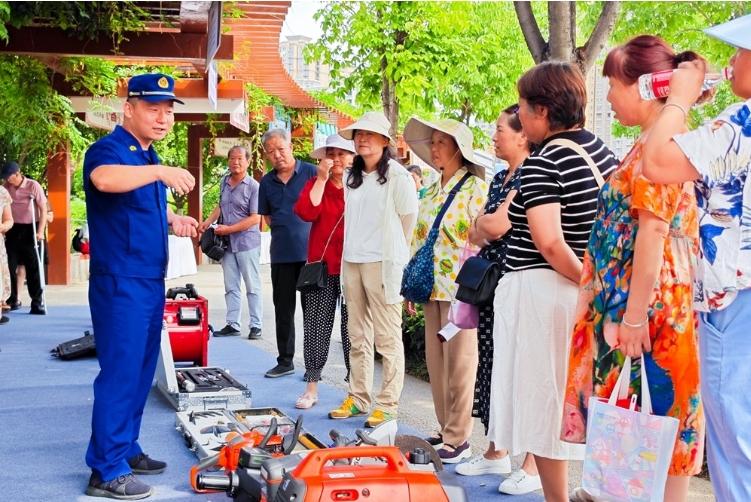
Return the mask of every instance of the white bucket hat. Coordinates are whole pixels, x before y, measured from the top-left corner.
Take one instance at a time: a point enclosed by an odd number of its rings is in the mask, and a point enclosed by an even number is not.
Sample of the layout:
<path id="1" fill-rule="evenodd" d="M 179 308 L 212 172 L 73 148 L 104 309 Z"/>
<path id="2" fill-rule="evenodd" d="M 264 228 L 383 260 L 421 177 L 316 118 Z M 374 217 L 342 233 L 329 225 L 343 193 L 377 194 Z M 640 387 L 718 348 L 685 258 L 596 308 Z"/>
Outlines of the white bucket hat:
<path id="1" fill-rule="evenodd" d="M 373 132 L 381 135 L 389 139 L 389 143 L 393 146 L 396 146 L 390 134 L 391 123 L 382 112 L 371 111 L 366 113 L 356 122 L 340 130 L 339 135 L 348 140 L 352 140 L 355 130 L 363 130 Z"/>
<path id="2" fill-rule="evenodd" d="M 457 144 L 460 152 L 465 161 L 468 171 L 481 179 L 485 179 L 485 169 L 475 157 L 473 147 L 473 135 L 470 129 L 464 123 L 450 119 L 443 119 L 432 123 L 412 116 L 406 125 L 404 132 L 404 138 L 412 151 L 425 162 L 437 169 L 432 160 L 430 151 L 433 132 L 437 130 L 451 136 Z"/>
<path id="3" fill-rule="evenodd" d="M 731 45 L 751 51 L 751 15 L 747 15 L 704 30 L 706 34 L 716 38 Z"/>
<path id="4" fill-rule="evenodd" d="M 336 148 L 356 154 L 353 141 L 344 139 L 343 137 L 338 134 L 334 134 L 327 137 L 326 140 L 325 145 L 316 149 L 311 153 L 311 157 L 317 159 L 324 159 L 326 156 L 326 152 L 327 148 Z"/>

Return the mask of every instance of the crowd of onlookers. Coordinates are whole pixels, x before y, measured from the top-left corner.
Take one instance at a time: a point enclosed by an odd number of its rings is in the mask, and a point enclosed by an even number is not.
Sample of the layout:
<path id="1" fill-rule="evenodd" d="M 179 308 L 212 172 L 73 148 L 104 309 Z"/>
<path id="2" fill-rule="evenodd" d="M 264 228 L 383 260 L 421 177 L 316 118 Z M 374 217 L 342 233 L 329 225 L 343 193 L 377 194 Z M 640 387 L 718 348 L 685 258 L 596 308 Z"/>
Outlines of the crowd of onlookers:
<path id="1" fill-rule="evenodd" d="M 423 185 L 420 168 L 404 168 L 396 159 L 390 123 L 382 113 L 368 112 L 312 153 L 318 166 L 295 160 L 288 132 L 273 129 L 263 136 L 264 152 L 273 169 L 257 184 L 251 180 L 248 210 L 225 224 L 260 215 L 270 227 L 272 284 L 279 358 L 266 377 L 293 374 L 295 289 L 302 291 L 306 388 L 296 401 L 297 408 L 310 408 L 318 402 L 318 381 L 327 358 L 337 306 L 341 307 L 341 329 L 349 392 L 329 416 L 335 420 L 366 415 L 366 427 L 397 417 L 404 376 L 402 310 L 414 315 L 420 302 L 425 321 L 425 355 L 439 430 L 428 439 L 445 463 L 456 463 L 459 475 L 506 474 L 498 490 L 515 495 L 542 488 L 547 501 L 569 500 L 567 461 L 584 457 L 590 397 L 609 398 L 626 360 L 634 359 L 633 374 L 648 377 L 652 414 L 676 418 L 678 425 L 663 500 L 686 500 L 689 478 L 701 471 L 706 433 L 711 476 L 718 500 L 751 500 L 751 402 L 740 389 L 749 381 L 751 274 L 748 171 L 751 167 L 751 16 L 710 33 L 739 47 L 731 62 L 730 88 L 741 100 L 707 125 L 688 131 L 688 109 L 712 96 L 704 84 L 706 61 L 694 52 L 677 53 L 659 37 L 642 35 L 608 52 L 603 72 L 610 82 L 608 97 L 617 121 L 640 131 L 630 152 L 621 160 L 595 135 L 585 128 L 586 84 L 575 64 L 544 62 L 527 71 L 517 82 L 519 100 L 500 113 L 493 137 L 494 153 L 508 165 L 489 180 L 472 150 L 473 134 L 465 124 L 452 120 L 427 121 L 413 116 L 405 127 L 404 138 L 413 153 L 438 172 L 436 180 Z M 492 296 L 473 307 L 456 299 L 461 277 L 499 269 Z M 649 100 L 640 95 L 640 76 L 672 70 L 669 96 Z M 474 416 L 481 419 L 489 443 L 486 451 L 473 457 L 469 444 Z M 230 298 L 239 306 L 239 274 L 225 265 L 229 313 Z M 373 389 L 374 352 L 383 356 L 381 389 Z M 526 454 L 520 469 L 511 472 L 510 455 Z M 236 190 L 241 180 L 228 175 L 227 190 Z M 641 395 L 639 378 L 633 378 L 630 391 Z M 228 327 L 239 333 L 238 321 L 228 318 Z M 589 495 L 578 490 L 574 497 L 585 501 Z"/>

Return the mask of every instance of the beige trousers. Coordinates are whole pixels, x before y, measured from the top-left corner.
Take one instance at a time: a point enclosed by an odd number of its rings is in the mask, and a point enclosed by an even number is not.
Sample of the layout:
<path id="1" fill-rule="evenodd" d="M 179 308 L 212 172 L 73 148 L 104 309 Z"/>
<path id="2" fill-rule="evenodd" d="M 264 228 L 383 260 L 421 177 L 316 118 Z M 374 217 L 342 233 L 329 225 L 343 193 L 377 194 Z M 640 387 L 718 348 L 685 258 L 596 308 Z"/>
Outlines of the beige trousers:
<path id="1" fill-rule="evenodd" d="M 471 415 L 474 396 L 474 387 L 478 362 L 477 329 L 461 331 L 447 342 L 441 342 L 436 334 L 448 321 L 448 315 L 451 304 L 445 301 L 430 301 L 424 305 L 425 329 L 425 352 L 436 416 L 441 428 L 444 443 L 457 447 L 468 440 L 472 432 L 473 420 Z"/>
<path id="2" fill-rule="evenodd" d="M 371 263 L 352 263 L 343 261 L 344 295 L 348 310 L 348 328 L 351 345 L 350 352 L 350 370 L 349 391 L 359 409 L 365 411 L 369 410 L 373 401 L 371 391 L 373 384 L 374 358 L 374 346 L 382 356 L 382 380 L 381 389 L 375 400 L 375 407 L 392 414 L 396 414 L 403 386 L 405 365 L 402 337 L 402 303 L 387 304 L 385 300 L 381 262 Z"/>

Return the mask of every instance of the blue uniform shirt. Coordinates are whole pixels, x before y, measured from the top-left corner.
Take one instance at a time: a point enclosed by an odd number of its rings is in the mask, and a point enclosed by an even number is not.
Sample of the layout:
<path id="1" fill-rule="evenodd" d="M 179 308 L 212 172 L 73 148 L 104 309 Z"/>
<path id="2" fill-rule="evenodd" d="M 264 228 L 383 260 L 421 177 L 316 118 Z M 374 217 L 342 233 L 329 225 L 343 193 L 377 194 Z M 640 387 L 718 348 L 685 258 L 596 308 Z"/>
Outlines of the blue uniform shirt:
<path id="1" fill-rule="evenodd" d="M 271 234 L 270 257 L 272 263 L 280 263 L 303 262 L 307 260 L 308 238 L 311 224 L 302 220 L 293 212 L 293 208 L 305 183 L 312 177 L 316 175 L 316 167 L 309 163 L 297 160 L 295 166 L 294 173 L 286 184 L 280 181 L 274 170 L 264 175 L 260 182 L 258 205 L 258 214 L 271 216 Z"/>
<path id="2" fill-rule="evenodd" d="M 153 146 L 144 151 L 134 136 L 120 126 L 116 126 L 113 132 L 94 143 L 85 154 L 83 175 L 90 239 L 90 275 L 111 275 L 155 279 L 164 279 L 168 255 L 166 201 L 166 186 L 160 182 L 155 182 L 126 193 L 101 193 L 90 181 L 92 170 L 103 165 L 129 165 L 136 169 L 142 166 L 160 164 Z"/>

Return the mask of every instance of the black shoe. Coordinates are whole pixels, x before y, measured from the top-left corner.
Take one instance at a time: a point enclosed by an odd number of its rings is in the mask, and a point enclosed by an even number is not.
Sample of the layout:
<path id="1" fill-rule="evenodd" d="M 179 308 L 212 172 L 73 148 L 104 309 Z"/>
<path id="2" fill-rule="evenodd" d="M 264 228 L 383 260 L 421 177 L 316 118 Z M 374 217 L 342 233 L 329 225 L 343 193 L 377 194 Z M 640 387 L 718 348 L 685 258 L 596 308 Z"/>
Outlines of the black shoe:
<path id="1" fill-rule="evenodd" d="M 269 370 L 265 373 L 265 377 L 270 378 L 275 378 L 287 375 L 294 374 L 294 366 L 286 366 L 278 365 L 273 368 Z"/>
<path id="2" fill-rule="evenodd" d="M 33 306 L 29 312 L 29 314 L 36 315 L 46 315 L 47 313 L 45 308 L 34 307 Z"/>
<path id="3" fill-rule="evenodd" d="M 119 476 L 113 480 L 104 483 L 97 475 L 92 474 L 86 492 L 88 496 L 103 497 L 124 500 L 137 500 L 149 497 L 152 493 L 152 488 L 138 480 L 131 472 L 130 474 Z"/>
<path id="4" fill-rule="evenodd" d="M 9 322 L 9 317 L 2 315 L 0 318 L 0 324 L 5 324 Z"/>
<path id="5" fill-rule="evenodd" d="M 143 475 L 158 474 L 162 473 L 168 465 L 164 462 L 152 459 L 144 453 L 142 453 L 134 457 L 128 459 L 128 463 L 134 473 Z"/>
<path id="6" fill-rule="evenodd" d="M 216 337 L 237 336 L 240 335 L 240 330 L 236 329 L 229 325 L 227 325 L 219 331 L 214 331 L 213 336 Z"/>
<path id="7" fill-rule="evenodd" d="M 19 310 L 22 305 L 23 304 L 19 301 L 18 301 L 14 303 L 9 303 L 10 308 L 9 309 L 10 311 L 14 311 Z"/>
<path id="8" fill-rule="evenodd" d="M 248 337 L 248 339 L 252 340 L 256 340 L 261 338 L 261 329 L 257 327 L 253 327 L 252 329 L 251 327 Z"/>

